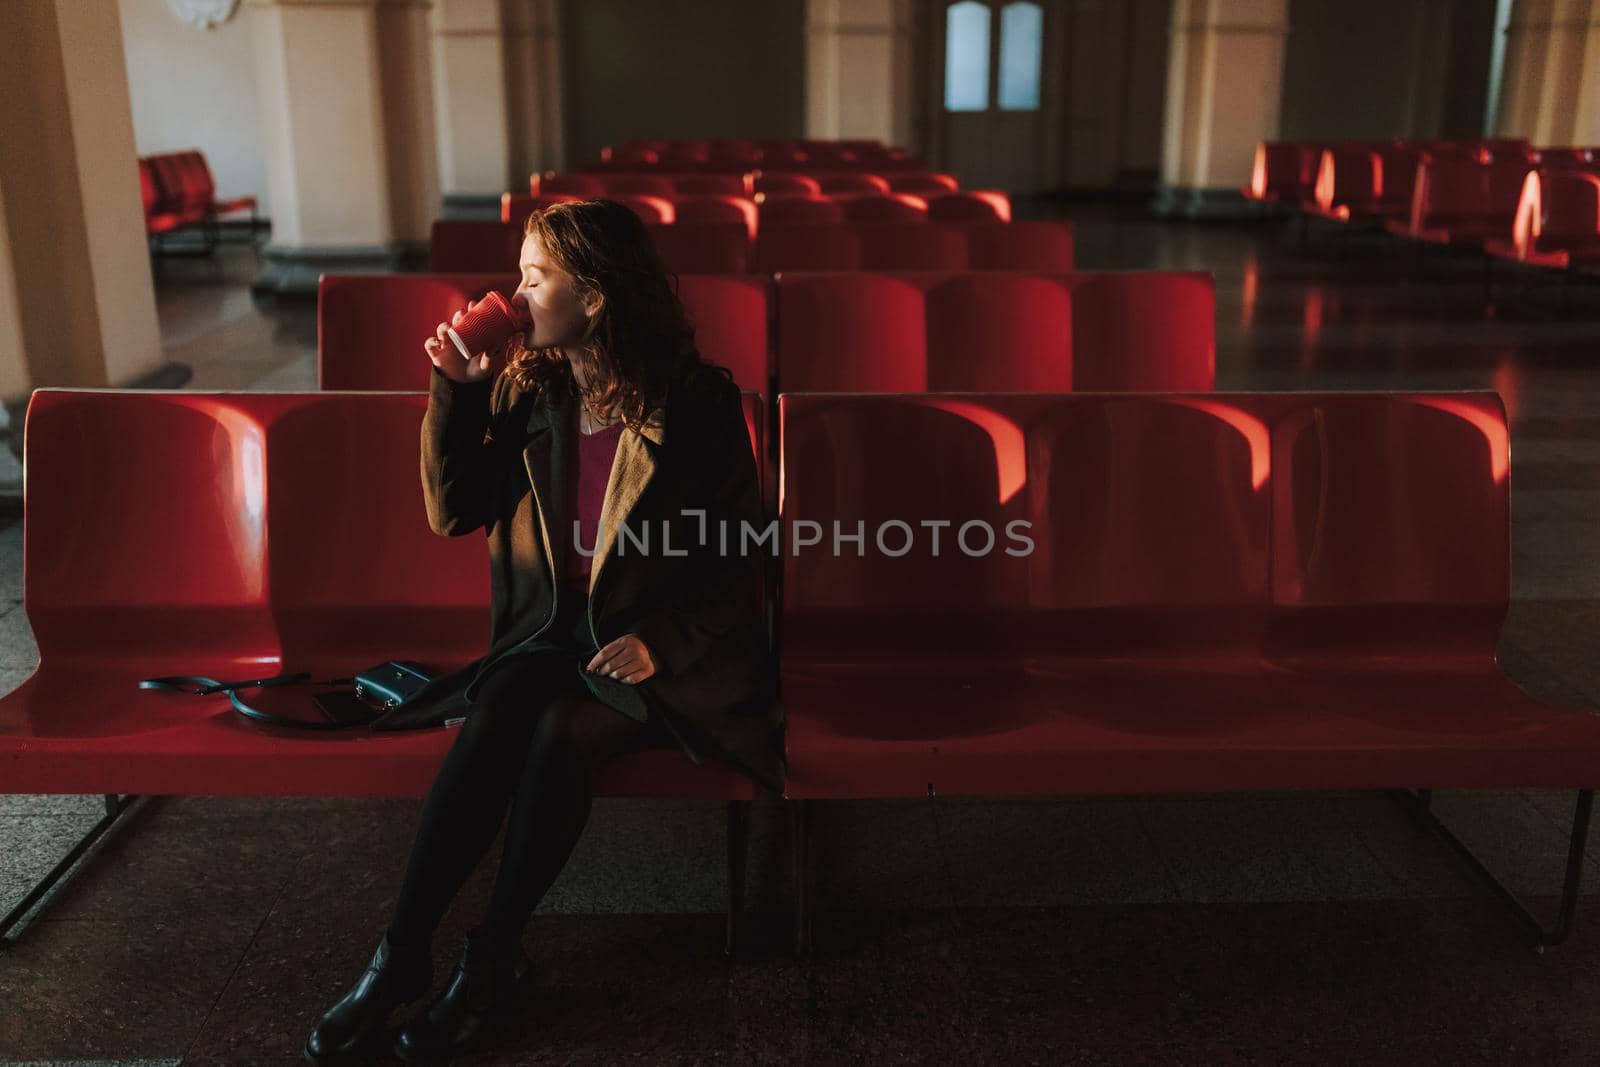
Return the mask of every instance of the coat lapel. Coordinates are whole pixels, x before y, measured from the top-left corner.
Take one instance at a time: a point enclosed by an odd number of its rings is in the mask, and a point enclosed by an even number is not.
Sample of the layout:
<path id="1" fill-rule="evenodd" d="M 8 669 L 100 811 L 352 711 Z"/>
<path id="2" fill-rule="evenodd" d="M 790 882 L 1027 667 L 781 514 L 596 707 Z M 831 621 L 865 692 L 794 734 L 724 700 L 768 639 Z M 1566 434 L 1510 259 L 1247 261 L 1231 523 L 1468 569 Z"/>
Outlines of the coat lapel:
<path id="1" fill-rule="evenodd" d="M 575 443 L 579 405 L 573 397 L 561 393 L 549 405 L 535 404 L 530 413 L 523 453 L 540 520 L 544 547 L 554 580 L 560 582 L 571 544 L 570 479 L 571 449 Z M 664 446 L 666 435 L 664 408 L 655 407 L 640 430 L 625 425 L 620 434 L 601 511 L 599 537 L 591 564 L 589 590 L 592 597 L 604 564 L 614 546 L 621 526 L 627 521 L 658 468 L 657 450 Z"/>
<path id="2" fill-rule="evenodd" d="M 610 555 L 622 527 L 629 519 L 637 503 L 656 472 L 658 464 L 656 452 L 665 442 L 664 410 L 658 407 L 651 410 L 644 425 L 638 429 L 626 426 L 621 431 L 606 491 L 600 519 L 600 528 L 590 575 L 590 595 L 594 592 L 603 566 Z M 643 535 L 645 531 L 635 530 L 635 534 Z"/>

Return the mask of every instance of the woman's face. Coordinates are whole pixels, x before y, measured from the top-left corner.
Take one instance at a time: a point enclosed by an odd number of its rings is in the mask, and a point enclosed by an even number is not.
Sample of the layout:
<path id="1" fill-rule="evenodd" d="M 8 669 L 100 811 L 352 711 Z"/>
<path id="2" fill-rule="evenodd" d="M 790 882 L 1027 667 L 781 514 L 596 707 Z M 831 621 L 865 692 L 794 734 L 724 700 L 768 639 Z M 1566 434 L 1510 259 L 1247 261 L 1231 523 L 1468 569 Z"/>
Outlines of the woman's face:
<path id="1" fill-rule="evenodd" d="M 512 299 L 524 300 L 533 320 L 533 325 L 525 334 L 524 345 L 529 348 L 576 346 L 583 341 L 588 325 L 589 312 L 576 291 L 572 275 L 546 259 L 541 244 L 535 235 L 529 234 L 523 240 L 519 260 L 521 278 Z"/>

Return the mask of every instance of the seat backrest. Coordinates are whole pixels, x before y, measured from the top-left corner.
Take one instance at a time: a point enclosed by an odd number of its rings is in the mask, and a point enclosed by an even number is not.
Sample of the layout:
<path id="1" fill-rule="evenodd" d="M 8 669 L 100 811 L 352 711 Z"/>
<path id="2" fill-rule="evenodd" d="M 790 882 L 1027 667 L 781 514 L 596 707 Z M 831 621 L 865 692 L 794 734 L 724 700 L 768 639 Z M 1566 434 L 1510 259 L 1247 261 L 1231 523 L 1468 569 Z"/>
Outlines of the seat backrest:
<path id="1" fill-rule="evenodd" d="M 424 342 L 434 336 L 437 326 L 493 287 L 514 288 L 517 278 L 510 274 L 480 275 L 323 275 L 318 286 L 318 388 L 325 390 L 426 390 L 432 365 L 423 350 Z"/>
<path id="2" fill-rule="evenodd" d="M 953 175 L 945 173 L 928 173 L 906 172 L 904 173 L 891 173 L 883 176 L 888 183 L 890 191 L 925 195 L 960 190 L 959 180 Z"/>
<path id="3" fill-rule="evenodd" d="M 530 184 L 530 192 L 533 196 L 564 194 L 586 199 L 606 196 L 607 187 L 600 176 L 589 174 L 533 174 Z"/>
<path id="4" fill-rule="evenodd" d="M 968 269 L 968 237 L 966 224 L 922 221 L 918 222 L 871 222 L 851 224 L 860 243 L 862 269 L 878 271 L 952 271 Z"/>
<path id="5" fill-rule="evenodd" d="M 162 195 L 149 159 L 141 157 L 137 160 L 143 210 L 147 218 L 156 213 Z"/>
<path id="6" fill-rule="evenodd" d="M 925 289 L 926 380 L 928 390 L 958 392 L 1070 392 L 1073 387 L 1072 297 L 1069 286 L 1060 279 L 1021 274 L 972 272 L 948 276 Z"/>
<path id="7" fill-rule="evenodd" d="M 971 224 L 967 232 L 969 269 L 1053 272 L 1066 272 L 1074 269 L 1074 243 L 1071 223 L 1064 221 L 1015 221 Z"/>
<path id="8" fill-rule="evenodd" d="M 461 273 L 516 272 L 523 238 L 523 224 L 476 220 L 440 220 L 433 221 L 430 238 L 430 272 L 435 273 Z"/>
<path id="9" fill-rule="evenodd" d="M 1273 619 L 1266 650 L 1274 659 L 1337 662 L 1345 669 L 1382 669 L 1428 661 L 1467 667 L 1493 665 L 1498 632 L 1509 601 L 1510 517 L 1508 432 L 1504 406 L 1493 392 L 1429 394 L 1303 395 L 1274 422 L 1272 439 L 1273 501 Z"/>
<path id="10" fill-rule="evenodd" d="M 127 660 L 130 672 L 191 673 L 208 669 L 232 671 L 235 678 L 269 674 L 279 651 L 268 599 L 266 480 L 268 476 L 268 424 L 251 412 L 252 405 L 272 405 L 269 394 L 210 395 L 186 392 L 40 388 L 31 394 L 25 418 L 24 603 L 44 668 Z"/>
<path id="11" fill-rule="evenodd" d="M 1036 547 L 1030 559 L 1029 646 L 1040 662 L 1103 657 L 1251 660 L 1259 648 L 1269 597 L 1268 422 L 1254 409 L 1253 397 L 1166 394 L 1147 396 L 1081 394 L 1041 399 L 1040 409 L 1026 420 L 1028 506 Z"/>
<path id="12" fill-rule="evenodd" d="M 970 393 L 864 396 L 783 393 L 779 399 L 783 553 L 781 664 L 786 673 L 824 662 L 830 670 L 994 671 L 995 680 L 1080 659 L 1251 656 L 1258 647 L 1268 601 L 1269 505 L 1264 491 L 1268 431 L 1261 421 L 1215 398 Z M 842 534 L 865 533 L 860 551 L 849 541 L 833 552 L 835 522 Z M 821 543 L 802 544 L 807 520 L 821 526 Z"/>
<path id="13" fill-rule="evenodd" d="M 678 274 L 720 274 L 743 273 L 749 268 L 750 250 L 749 231 L 743 223 L 683 222 L 667 225 L 646 223 L 646 227 L 667 267 Z"/>
<path id="14" fill-rule="evenodd" d="M 868 193 L 859 195 L 842 195 L 838 199 L 846 221 L 863 223 L 922 222 L 928 218 L 929 210 L 928 202 L 920 196 L 904 193 Z"/>
<path id="15" fill-rule="evenodd" d="M 782 224 L 763 221 L 758 231 L 752 258 L 752 269 L 765 273 L 784 271 L 842 271 L 863 269 L 861 242 L 855 228 L 843 223 L 803 224 Z"/>
<path id="16" fill-rule="evenodd" d="M 939 671 L 998 661 L 1018 662 L 1024 621 L 1014 611 L 1028 597 L 1028 560 L 1006 553 L 1008 523 L 1025 519 L 1025 443 L 1009 408 L 1019 398 L 984 396 L 850 396 L 784 393 L 779 396 L 780 508 L 783 535 L 781 633 L 782 670 L 803 672 L 812 663 Z M 929 540 L 937 528 L 941 552 L 932 554 Z M 834 541 L 862 533 L 861 544 Z M 979 553 L 991 536 L 994 550 Z M 961 550 L 958 534 L 974 554 Z"/>
<path id="17" fill-rule="evenodd" d="M 1600 174 L 1574 170 L 1556 170 L 1545 173 L 1541 180 L 1542 219 L 1539 236 L 1545 239 L 1577 243 L 1600 241 Z"/>
<path id="18" fill-rule="evenodd" d="M 765 193 L 771 196 L 792 196 L 821 197 L 821 184 L 814 178 L 805 175 L 774 173 L 756 173 L 751 179 L 751 193 Z"/>
<path id="19" fill-rule="evenodd" d="M 612 197 L 624 195 L 660 197 L 671 198 L 677 191 L 673 178 L 663 175 L 640 173 L 615 173 L 602 175 L 599 179 L 605 190 L 605 195 Z"/>
<path id="20" fill-rule="evenodd" d="M 673 179 L 676 193 L 681 195 L 726 196 L 742 197 L 746 195 L 746 188 L 743 176 L 734 174 L 708 174 L 679 174 Z"/>
<path id="21" fill-rule="evenodd" d="M 891 190 L 889 181 L 881 176 L 863 172 L 838 172 L 836 173 L 823 173 L 815 175 L 822 193 L 830 196 L 844 194 L 888 194 Z"/>
<path id="22" fill-rule="evenodd" d="M 821 196 L 763 194 L 757 209 L 761 225 L 776 225 L 830 223 L 839 223 L 845 220 L 844 206 L 839 200 Z"/>
<path id="23" fill-rule="evenodd" d="M 771 372 L 769 356 L 769 308 L 771 280 L 765 276 L 745 274 L 708 275 L 704 274 L 684 274 L 679 276 L 679 293 L 695 329 L 696 343 L 704 359 L 727 367 L 741 388 L 767 394 Z"/>
<path id="24" fill-rule="evenodd" d="M 1011 206 L 1008 194 L 997 190 L 968 190 L 941 194 L 928 197 L 928 218 L 935 221 L 984 222 L 1009 222 L 1011 218 Z"/>
<path id="25" fill-rule="evenodd" d="M 58 668 L 125 660 L 132 679 L 155 673 L 223 672 L 224 678 L 256 677 L 279 669 L 354 670 L 391 658 L 460 665 L 480 654 L 487 643 L 489 597 L 487 543 L 483 536 L 442 537 L 429 530 L 417 480 L 417 433 L 427 402 L 426 394 L 244 393 L 40 389 L 30 399 L 25 447 L 30 475 L 25 516 L 25 605 L 45 664 Z M 763 402 L 752 392 L 742 398 L 753 450 L 764 454 Z"/>
<path id="26" fill-rule="evenodd" d="M 673 224 L 676 220 L 676 212 L 672 201 L 666 197 L 647 195 L 623 194 L 608 194 L 608 198 L 630 209 L 648 224 Z"/>
<path id="27" fill-rule="evenodd" d="M 1215 285 L 1211 275 L 1199 272 L 1116 271 L 1067 275 L 1071 290 L 1075 391 L 1209 391 L 1215 387 Z"/>
<path id="28" fill-rule="evenodd" d="M 779 391 L 923 392 L 928 387 L 923 281 L 885 275 L 780 273 L 776 279 L 777 345 L 776 368 Z"/>
<path id="29" fill-rule="evenodd" d="M 553 204 L 565 202 L 580 202 L 585 198 L 571 194 L 543 194 L 535 196 L 526 196 L 508 192 L 501 195 L 501 222 L 513 224 L 520 228 L 525 225 L 530 215 Z"/>
<path id="30" fill-rule="evenodd" d="M 1422 165 L 1422 173 L 1415 184 L 1412 212 L 1412 228 L 1414 233 L 1428 227 L 1448 225 L 1455 220 L 1481 217 L 1490 211 L 1489 172 L 1487 165 L 1474 154 L 1435 154 Z"/>
<path id="31" fill-rule="evenodd" d="M 673 198 L 677 223 L 736 223 L 744 226 L 751 240 L 755 238 L 758 228 L 759 214 L 754 201 L 741 195 L 705 194 L 680 194 Z"/>

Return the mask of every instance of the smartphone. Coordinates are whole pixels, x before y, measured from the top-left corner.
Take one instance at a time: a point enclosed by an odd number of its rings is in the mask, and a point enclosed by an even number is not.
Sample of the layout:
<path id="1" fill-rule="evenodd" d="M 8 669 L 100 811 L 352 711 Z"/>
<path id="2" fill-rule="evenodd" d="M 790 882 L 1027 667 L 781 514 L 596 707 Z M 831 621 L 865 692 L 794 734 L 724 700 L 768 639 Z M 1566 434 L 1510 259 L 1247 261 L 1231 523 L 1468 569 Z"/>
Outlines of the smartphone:
<path id="1" fill-rule="evenodd" d="M 316 695 L 314 699 L 317 705 L 331 721 L 343 726 L 364 725 L 369 724 L 383 713 L 382 709 L 376 708 L 360 698 L 352 691 L 334 691 Z"/>

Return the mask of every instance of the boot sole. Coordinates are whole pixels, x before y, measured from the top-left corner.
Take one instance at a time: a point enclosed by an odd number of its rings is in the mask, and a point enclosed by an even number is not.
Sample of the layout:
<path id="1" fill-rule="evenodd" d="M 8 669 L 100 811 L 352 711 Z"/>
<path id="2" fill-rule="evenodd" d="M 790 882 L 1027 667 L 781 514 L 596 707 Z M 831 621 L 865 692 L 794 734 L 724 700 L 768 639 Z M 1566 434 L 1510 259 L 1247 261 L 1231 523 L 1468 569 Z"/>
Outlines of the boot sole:
<path id="1" fill-rule="evenodd" d="M 470 1053 L 486 1040 L 494 1022 L 502 1016 L 514 1000 L 513 994 L 522 988 L 531 976 L 533 969 L 532 961 L 525 957 L 518 961 L 514 969 L 510 988 L 505 998 L 485 1016 L 484 1025 L 473 1037 L 446 1050 L 423 1052 L 404 1051 L 396 1039 L 392 1046 L 391 1052 L 405 1063 L 435 1062 Z"/>

